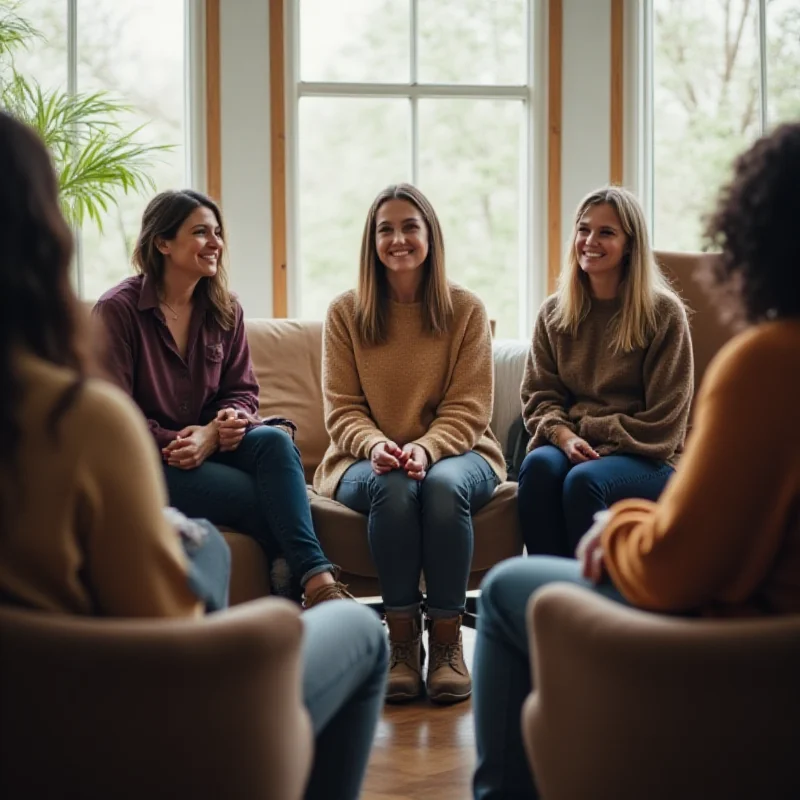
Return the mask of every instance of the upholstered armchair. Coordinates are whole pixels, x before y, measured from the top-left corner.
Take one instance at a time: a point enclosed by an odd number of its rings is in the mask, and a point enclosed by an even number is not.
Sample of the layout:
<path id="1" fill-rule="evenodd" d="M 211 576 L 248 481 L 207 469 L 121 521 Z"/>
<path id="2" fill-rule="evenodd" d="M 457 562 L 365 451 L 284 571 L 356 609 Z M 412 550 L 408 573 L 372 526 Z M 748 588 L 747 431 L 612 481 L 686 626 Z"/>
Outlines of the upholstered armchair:
<path id="1" fill-rule="evenodd" d="M 269 597 L 199 620 L 126 620 L 71 617 L 6 607 L 0 608 L 0 796 L 6 800 L 49 798 L 92 800 L 159 798 L 299 800 L 310 771 L 313 744 L 309 719 L 302 703 L 300 657 L 302 628 L 298 609 L 287 601 Z"/>
<path id="2" fill-rule="evenodd" d="M 543 800 L 709 800 L 714 797 L 729 800 L 779 800 L 800 797 L 798 746 L 800 739 L 800 616 L 765 619 L 715 621 L 655 615 L 629 608 L 576 586 L 554 583 L 536 593 L 529 603 L 527 619 L 535 689 L 524 705 L 522 724 L 527 753 Z"/>

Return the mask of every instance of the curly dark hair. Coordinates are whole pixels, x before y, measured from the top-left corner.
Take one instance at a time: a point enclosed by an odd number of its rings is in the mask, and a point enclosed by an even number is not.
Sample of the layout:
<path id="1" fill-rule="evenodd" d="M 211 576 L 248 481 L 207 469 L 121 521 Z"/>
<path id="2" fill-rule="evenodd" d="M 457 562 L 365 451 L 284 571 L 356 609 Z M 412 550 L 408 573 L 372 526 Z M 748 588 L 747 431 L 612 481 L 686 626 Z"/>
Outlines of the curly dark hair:
<path id="1" fill-rule="evenodd" d="M 0 467 L 12 468 L 21 436 L 17 419 L 20 404 L 24 402 L 22 382 L 16 371 L 16 352 L 24 350 L 50 362 L 76 370 L 76 380 L 58 400 L 51 411 L 48 426 L 54 434 L 57 422 L 79 392 L 90 361 L 83 334 L 87 333 L 82 312 L 70 282 L 70 265 L 73 249 L 73 236 L 60 211 L 57 180 L 47 149 L 34 130 L 0 110 L 0 240 L 3 244 L 0 253 L 0 418 Z"/>
<path id="2" fill-rule="evenodd" d="M 711 268 L 710 282 L 721 296 L 719 305 L 729 318 L 740 323 L 755 323 L 768 319 L 800 316 L 800 292 L 798 286 L 797 228 L 800 223 L 800 122 L 780 125 L 770 134 L 762 137 L 735 161 L 732 181 L 721 190 L 716 210 L 707 222 L 706 237 L 710 246 L 722 252 Z"/>

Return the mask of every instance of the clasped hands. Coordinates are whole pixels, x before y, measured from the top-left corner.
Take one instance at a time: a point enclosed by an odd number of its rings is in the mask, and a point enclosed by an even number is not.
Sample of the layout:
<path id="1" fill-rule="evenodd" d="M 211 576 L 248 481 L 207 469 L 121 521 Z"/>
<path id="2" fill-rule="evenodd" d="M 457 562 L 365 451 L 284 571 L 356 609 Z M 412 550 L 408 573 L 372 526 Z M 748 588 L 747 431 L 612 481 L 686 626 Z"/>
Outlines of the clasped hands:
<path id="1" fill-rule="evenodd" d="M 388 440 L 379 443 L 373 447 L 370 453 L 370 460 L 372 468 L 376 475 L 382 475 L 396 469 L 403 469 L 410 478 L 420 481 L 425 478 L 429 462 L 427 453 L 420 445 L 411 443 L 400 448 L 395 442 Z"/>
<path id="2" fill-rule="evenodd" d="M 215 419 L 203 426 L 197 425 L 188 426 L 179 431 L 175 439 L 166 447 L 162 449 L 162 455 L 168 465 L 188 470 L 198 467 L 217 450 L 221 452 L 230 452 L 237 449 L 247 431 L 248 421 L 244 413 L 233 408 L 219 410 Z"/>

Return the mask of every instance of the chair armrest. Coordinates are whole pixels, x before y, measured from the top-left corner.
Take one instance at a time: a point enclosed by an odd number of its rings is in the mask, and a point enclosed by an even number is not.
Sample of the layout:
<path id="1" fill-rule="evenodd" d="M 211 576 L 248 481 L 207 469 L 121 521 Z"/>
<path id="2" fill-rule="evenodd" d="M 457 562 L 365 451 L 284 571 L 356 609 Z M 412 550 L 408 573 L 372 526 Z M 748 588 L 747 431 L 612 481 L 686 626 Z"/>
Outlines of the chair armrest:
<path id="1" fill-rule="evenodd" d="M 535 690 L 523 711 L 523 730 L 528 754 L 544 796 L 553 799 L 573 797 L 656 798 L 789 796 L 781 793 L 788 784 L 800 791 L 800 778 L 794 774 L 794 753 L 800 725 L 800 617 L 732 621 L 684 619 L 634 610 L 577 586 L 553 584 L 537 592 L 528 604 L 527 619 Z"/>

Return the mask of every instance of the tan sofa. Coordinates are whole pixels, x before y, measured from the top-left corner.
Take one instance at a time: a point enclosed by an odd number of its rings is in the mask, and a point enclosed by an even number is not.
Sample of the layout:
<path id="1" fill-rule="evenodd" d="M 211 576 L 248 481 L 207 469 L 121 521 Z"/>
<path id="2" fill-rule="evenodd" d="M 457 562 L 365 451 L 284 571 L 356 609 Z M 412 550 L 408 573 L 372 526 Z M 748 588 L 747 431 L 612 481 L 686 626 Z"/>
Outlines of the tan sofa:
<path id="1" fill-rule="evenodd" d="M 293 419 L 298 426 L 296 441 L 301 454 L 308 484 L 329 443 L 323 416 L 321 374 L 322 323 L 279 319 L 249 319 L 247 323 L 247 334 L 257 378 L 261 388 L 260 412 L 263 416 L 280 415 Z M 379 586 L 367 539 L 366 517 L 308 489 L 316 531 L 326 555 L 343 569 L 343 579 L 357 596 L 380 595 Z M 488 568 L 504 559 L 521 554 L 523 546 L 516 519 L 516 483 L 507 482 L 498 487 L 491 502 L 475 516 L 475 541 L 470 587 L 476 589 Z M 527 342 L 498 340 L 494 344 L 496 392 L 491 426 L 501 443 L 505 443 L 511 423 L 520 413 L 519 390 L 527 347 Z M 253 541 L 240 534 L 225 532 L 233 554 L 231 602 L 236 603 L 268 593 L 268 573 L 261 550 Z"/>
<path id="2" fill-rule="evenodd" d="M 256 374 L 261 388 L 260 414 L 289 416 L 299 425 L 297 440 L 309 484 L 328 444 L 322 409 L 321 368 L 322 323 L 275 319 L 248 319 L 247 332 Z M 343 569 L 353 592 L 359 596 L 380 594 L 368 544 L 365 517 L 309 491 L 316 530 L 326 554 Z M 722 323 L 692 274 L 714 257 L 709 255 L 662 252 L 656 255 L 689 307 L 693 338 L 696 386 L 714 354 L 732 333 Z M 486 571 L 497 562 L 521 553 L 523 547 L 516 518 L 516 484 L 508 482 L 499 487 L 491 503 L 475 516 L 475 547 L 469 588 L 477 588 Z M 495 398 L 491 427 L 505 448 L 510 424 L 520 415 L 519 388 L 529 341 L 494 340 Z M 231 602 L 235 603 L 263 595 L 269 591 L 268 572 L 261 550 L 253 541 L 239 534 L 226 533 L 233 555 Z"/>

